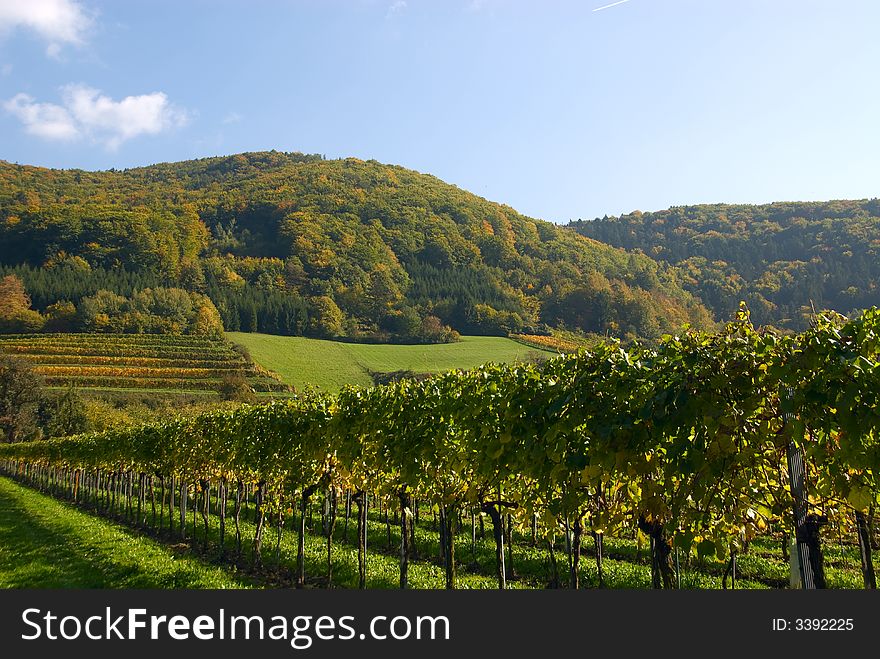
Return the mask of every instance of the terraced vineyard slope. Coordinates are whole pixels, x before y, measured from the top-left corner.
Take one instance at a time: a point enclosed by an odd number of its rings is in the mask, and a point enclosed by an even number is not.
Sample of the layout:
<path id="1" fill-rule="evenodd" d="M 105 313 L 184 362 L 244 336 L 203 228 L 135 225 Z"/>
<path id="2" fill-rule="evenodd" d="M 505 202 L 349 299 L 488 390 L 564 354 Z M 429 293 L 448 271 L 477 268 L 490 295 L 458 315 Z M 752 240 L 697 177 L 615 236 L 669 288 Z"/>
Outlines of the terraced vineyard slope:
<path id="1" fill-rule="evenodd" d="M 248 361 L 227 342 L 210 337 L 132 334 L 32 334 L 0 336 L 0 353 L 10 354 L 30 363 L 45 380 L 48 386 L 57 388 L 71 386 L 85 390 L 124 390 L 163 391 L 210 394 L 218 392 L 226 378 L 244 378 L 253 390 L 259 392 L 285 391 L 289 388 Z"/>

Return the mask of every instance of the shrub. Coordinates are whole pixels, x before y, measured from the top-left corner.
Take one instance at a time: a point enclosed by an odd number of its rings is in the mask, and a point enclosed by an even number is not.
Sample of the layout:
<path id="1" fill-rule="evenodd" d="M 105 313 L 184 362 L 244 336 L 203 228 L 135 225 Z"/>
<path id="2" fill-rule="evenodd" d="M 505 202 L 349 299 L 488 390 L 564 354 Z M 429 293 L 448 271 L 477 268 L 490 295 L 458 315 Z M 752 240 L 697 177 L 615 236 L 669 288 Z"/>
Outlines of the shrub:
<path id="1" fill-rule="evenodd" d="M 256 402 L 256 394 L 242 374 L 231 374 L 223 377 L 219 389 L 219 393 L 224 400 L 251 403 Z"/>

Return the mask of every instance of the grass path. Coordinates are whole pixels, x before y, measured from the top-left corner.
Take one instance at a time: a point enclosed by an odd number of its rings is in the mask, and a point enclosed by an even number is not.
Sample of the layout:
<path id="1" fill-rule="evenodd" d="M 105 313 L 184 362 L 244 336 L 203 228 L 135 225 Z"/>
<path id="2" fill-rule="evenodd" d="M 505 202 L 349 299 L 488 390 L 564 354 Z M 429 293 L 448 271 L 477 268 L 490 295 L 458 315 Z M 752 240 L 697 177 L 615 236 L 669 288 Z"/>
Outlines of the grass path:
<path id="1" fill-rule="evenodd" d="M 243 555 L 237 569 L 233 562 L 234 544 L 230 520 L 227 525 L 227 563 L 222 567 L 206 564 L 191 547 L 202 546 L 205 531 L 199 518 L 193 534 L 192 517 L 188 516 L 188 540 L 183 545 L 163 531 L 164 545 L 142 536 L 121 525 L 79 510 L 0 476 L 0 588 L 104 587 L 109 588 L 234 588 L 257 584 L 263 587 L 290 587 L 297 549 L 294 519 L 286 518 L 280 543 L 271 519 L 266 522 L 263 555 L 266 570 L 247 578 L 252 560 L 253 508 L 242 510 Z M 457 588 L 495 589 L 494 547 L 489 524 L 484 538 L 477 537 L 473 549 L 470 544 L 470 525 L 466 515 L 462 529 L 456 534 Z M 398 588 L 399 527 L 392 523 L 390 539 L 378 510 L 372 508 L 368 524 L 367 588 Z M 606 538 L 605 587 L 646 589 L 652 586 L 646 549 L 629 538 Z M 789 562 L 780 559 L 778 543 L 761 538 L 739 559 L 737 588 L 785 587 L 788 581 Z M 444 572 L 438 561 L 439 546 L 436 529 L 431 529 L 431 515 L 425 510 L 416 531 L 418 558 L 410 562 L 410 587 L 421 589 L 444 587 Z M 544 588 L 551 578 L 545 544 L 530 545 L 527 531 L 514 534 L 513 564 L 519 578 L 509 574 L 511 588 Z M 346 540 L 342 515 L 336 521 L 333 548 L 334 587 L 357 588 L 357 552 L 353 519 Z M 826 573 L 831 588 L 861 588 L 857 546 L 836 546 L 829 538 L 825 545 Z M 326 539 L 320 535 L 321 522 L 319 512 L 305 538 L 305 563 L 309 586 L 326 587 Z M 683 566 L 681 587 L 689 589 L 721 589 L 725 562 L 708 561 Z M 585 589 L 599 586 L 591 539 L 587 537 L 581 562 L 581 584 Z M 209 517 L 210 560 L 217 560 L 219 552 L 219 519 L 213 514 Z M 562 583 L 568 582 L 568 570 L 562 541 L 557 537 L 556 549 Z"/>
<path id="2" fill-rule="evenodd" d="M 0 477 L 0 588 L 248 588 L 247 582 L 237 580 L 218 567 L 209 566 L 190 556 L 176 556 L 173 550 L 110 522 L 76 510 L 54 499 L 17 484 L 5 477 Z"/>
<path id="3" fill-rule="evenodd" d="M 373 382 L 368 372 L 391 372 L 403 370 L 418 372 L 437 372 L 454 369 L 469 369 L 487 362 L 506 362 L 523 361 L 538 354 L 551 357 L 557 353 L 544 352 L 503 337 L 467 336 L 457 343 L 429 345 L 401 345 L 349 343 L 298 337 L 285 337 L 254 333 L 228 332 L 227 338 L 246 347 L 256 362 L 280 375 L 284 381 L 300 389 L 312 384 L 325 391 L 336 392 L 346 384 L 370 386 Z"/>

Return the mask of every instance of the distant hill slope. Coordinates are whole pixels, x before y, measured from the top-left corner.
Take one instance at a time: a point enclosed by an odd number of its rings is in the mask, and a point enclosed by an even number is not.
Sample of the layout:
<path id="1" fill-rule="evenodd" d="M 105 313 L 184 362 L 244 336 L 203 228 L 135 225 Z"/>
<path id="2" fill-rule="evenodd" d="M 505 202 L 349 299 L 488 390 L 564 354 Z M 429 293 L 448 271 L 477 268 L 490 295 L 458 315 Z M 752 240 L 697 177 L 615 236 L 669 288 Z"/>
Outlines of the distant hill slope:
<path id="1" fill-rule="evenodd" d="M 300 390 L 312 385 L 323 391 L 335 392 L 345 385 L 369 386 L 390 376 L 419 375 L 455 369 L 469 369 L 490 361 L 507 363 L 555 356 L 556 352 L 545 351 L 502 337 L 465 336 L 460 342 L 440 345 L 396 345 L 362 344 L 320 340 L 301 337 L 285 337 L 251 333 L 228 333 L 226 338 L 247 348 L 254 361 L 270 371 L 278 373 L 284 381 Z"/>
<path id="2" fill-rule="evenodd" d="M 127 296 L 139 285 L 172 285 L 208 293 L 219 309 L 227 329 L 298 335 L 390 337 L 418 341 L 449 340 L 443 324 L 465 333 L 499 335 L 561 325 L 593 332 L 653 336 L 687 321 L 700 326 L 712 322 L 704 306 L 681 288 L 667 269 L 645 256 L 629 254 L 474 195 L 425 174 L 372 161 L 324 159 L 320 156 L 264 152 L 157 165 L 121 171 L 52 170 L 0 162 L 0 266 L 24 280 L 36 304 L 45 306 L 62 297 L 75 302 L 103 287 Z"/>
<path id="3" fill-rule="evenodd" d="M 73 387 L 81 391 L 107 395 L 137 391 L 187 394 L 218 395 L 228 378 L 240 379 L 257 392 L 283 392 L 290 388 L 250 364 L 226 341 L 209 337 L 93 334 L 32 334 L 28 335 L 0 335 L 0 354 L 7 354 L 26 362 L 43 378 L 47 386 L 58 388 Z"/>
<path id="4" fill-rule="evenodd" d="M 571 223 L 570 227 L 582 235 L 630 250 L 637 250 L 678 267 L 684 287 L 699 297 L 721 319 L 731 316 L 741 298 L 748 301 L 755 321 L 799 329 L 807 323 L 811 302 L 816 309 L 831 308 L 843 313 L 880 304 L 880 199 L 869 200 L 790 203 L 776 203 L 765 205 L 708 205 L 677 207 L 650 213 L 635 212 L 627 215 Z"/>

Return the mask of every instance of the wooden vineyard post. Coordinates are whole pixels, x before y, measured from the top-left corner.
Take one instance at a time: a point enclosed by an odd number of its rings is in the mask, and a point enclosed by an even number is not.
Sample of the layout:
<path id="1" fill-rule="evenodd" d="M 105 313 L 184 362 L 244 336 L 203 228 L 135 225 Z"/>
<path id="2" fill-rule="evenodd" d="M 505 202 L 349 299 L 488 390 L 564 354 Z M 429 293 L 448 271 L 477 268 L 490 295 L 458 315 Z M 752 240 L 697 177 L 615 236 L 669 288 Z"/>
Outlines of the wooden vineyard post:
<path id="1" fill-rule="evenodd" d="M 790 438 L 787 448 L 787 457 L 790 491 L 793 498 L 793 516 L 795 531 L 795 542 L 800 588 L 809 590 L 826 587 L 818 544 L 818 529 L 821 524 L 821 519 L 808 514 L 805 466 L 803 450 Z M 787 426 L 794 420 L 794 415 L 791 411 L 782 415 Z M 789 401 L 793 396 L 793 389 L 789 387 L 784 391 Z M 792 567 L 796 562 L 792 561 Z M 795 579 L 793 574 L 792 583 Z"/>

